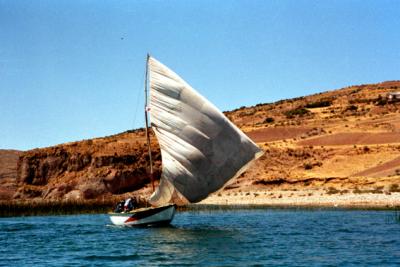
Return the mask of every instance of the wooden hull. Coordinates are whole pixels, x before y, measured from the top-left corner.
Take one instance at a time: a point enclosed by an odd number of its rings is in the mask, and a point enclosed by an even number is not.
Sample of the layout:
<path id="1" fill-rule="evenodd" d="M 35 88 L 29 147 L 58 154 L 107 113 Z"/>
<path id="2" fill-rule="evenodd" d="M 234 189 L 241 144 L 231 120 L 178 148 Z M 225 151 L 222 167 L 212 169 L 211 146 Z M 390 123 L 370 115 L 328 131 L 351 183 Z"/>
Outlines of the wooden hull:
<path id="1" fill-rule="evenodd" d="M 125 213 L 109 213 L 111 222 L 116 225 L 125 226 L 157 226 L 168 225 L 172 220 L 174 216 L 176 207 L 173 203 L 165 206 L 155 207 L 143 208 L 135 210 Z"/>

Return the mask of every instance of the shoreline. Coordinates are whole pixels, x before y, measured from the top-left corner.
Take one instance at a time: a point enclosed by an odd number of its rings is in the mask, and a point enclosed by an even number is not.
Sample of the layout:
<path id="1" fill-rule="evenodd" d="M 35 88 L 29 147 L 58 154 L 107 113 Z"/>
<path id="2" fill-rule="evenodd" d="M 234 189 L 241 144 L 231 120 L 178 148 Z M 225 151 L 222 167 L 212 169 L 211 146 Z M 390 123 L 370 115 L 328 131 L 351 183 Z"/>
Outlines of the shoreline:
<path id="1" fill-rule="evenodd" d="M 288 190 L 276 190 L 272 191 L 260 190 L 253 190 L 255 191 L 229 193 L 225 192 L 213 195 L 196 205 L 218 205 L 222 206 L 226 205 L 236 206 L 234 205 L 251 206 L 307 208 L 335 208 L 358 209 L 400 209 L 400 192 L 388 193 L 378 193 L 374 192 L 360 193 L 349 192 L 345 193 L 340 192 L 334 193 L 321 190 L 298 190 L 294 191 Z"/>
<path id="2" fill-rule="evenodd" d="M 186 206 L 178 207 L 178 211 L 195 211 L 222 210 L 249 210 L 253 209 L 288 210 L 378 210 L 389 210 L 400 210 L 400 205 L 371 205 L 367 204 L 363 205 L 350 205 L 334 206 L 327 204 L 306 204 L 302 205 L 298 204 L 234 204 L 230 205 L 222 204 L 190 204 Z"/>
<path id="3" fill-rule="evenodd" d="M 202 211 L 252 209 L 290 209 L 307 210 L 312 209 L 345 210 L 400 210 L 400 192 L 390 193 L 345 193 L 329 194 L 322 190 L 317 191 L 309 190 L 291 191 L 287 190 L 277 191 L 253 190 L 255 191 L 237 192 L 232 192 L 226 191 L 212 195 L 206 199 L 198 203 L 178 207 L 176 211 Z M 31 216 L 58 215 L 87 214 L 105 214 L 109 212 L 113 209 L 116 202 L 111 200 L 67 201 L 52 201 L 45 200 L 41 201 L 0 201 L 0 217 Z"/>

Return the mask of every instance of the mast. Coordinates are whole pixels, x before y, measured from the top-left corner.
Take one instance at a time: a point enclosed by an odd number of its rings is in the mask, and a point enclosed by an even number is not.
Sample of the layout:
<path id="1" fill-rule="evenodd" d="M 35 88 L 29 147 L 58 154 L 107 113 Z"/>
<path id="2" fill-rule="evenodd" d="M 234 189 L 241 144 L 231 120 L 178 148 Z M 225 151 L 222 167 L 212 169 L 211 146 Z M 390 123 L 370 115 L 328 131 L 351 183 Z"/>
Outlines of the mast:
<path id="1" fill-rule="evenodd" d="M 148 83 L 148 66 L 150 54 L 147 54 L 146 64 L 145 79 L 145 84 L 144 88 L 145 92 L 145 127 L 146 136 L 148 151 L 150 167 L 150 175 L 153 193 L 155 189 L 154 183 L 153 170 L 153 165 L 151 151 L 150 137 L 148 127 L 149 129 L 148 122 L 148 106 L 147 108 L 148 102 L 148 92 L 147 94 L 148 88 L 147 89 Z"/>

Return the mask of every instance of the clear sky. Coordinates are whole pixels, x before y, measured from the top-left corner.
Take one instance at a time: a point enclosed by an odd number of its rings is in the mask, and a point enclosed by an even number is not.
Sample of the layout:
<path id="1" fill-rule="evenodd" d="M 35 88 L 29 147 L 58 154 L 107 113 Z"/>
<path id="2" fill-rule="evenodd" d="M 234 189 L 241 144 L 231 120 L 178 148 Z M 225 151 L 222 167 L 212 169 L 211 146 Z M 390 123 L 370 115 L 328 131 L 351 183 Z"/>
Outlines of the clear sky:
<path id="1" fill-rule="evenodd" d="M 206 1 L 172 1 L 82 1 L 44 0 L 38 1 L 0 0 L 0 148 L 24 150 L 118 133 L 129 129 L 143 127 L 143 86 L 145 59 L 147 52 L 171 68 L 202 94 L 222 110 L 229 110 L 242 106 L 275 101 L 353 85 L 400 79 L 400 1 L 351 1 L 300 1 L 263 1 Z"/>

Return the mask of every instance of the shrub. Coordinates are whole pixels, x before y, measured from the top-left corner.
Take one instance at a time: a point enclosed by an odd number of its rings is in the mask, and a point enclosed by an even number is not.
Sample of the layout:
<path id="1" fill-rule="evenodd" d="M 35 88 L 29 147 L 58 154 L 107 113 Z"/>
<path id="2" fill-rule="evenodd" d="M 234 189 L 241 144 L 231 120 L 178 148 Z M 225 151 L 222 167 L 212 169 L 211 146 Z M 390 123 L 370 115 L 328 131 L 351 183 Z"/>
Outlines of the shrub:
<path id="1" fill-rule="evenodd" d="M 256 110 L 254 109 L 248 109 L 250 110 L 240 112 L 238 115 L 239 117 L 250 116 L 255 114 L 256 112 Z"/>
<path id="2" fill-rule="evenodd" d="M 273 123 L 275 121 L 274 118 L 270 117 L 267 117 L 264 121 L 263 123 Z"/>
<path id="3" fill-rule="evenodd" d="M 328 194 L 337 194 L 341 192 L 337 189 L 333 187 L 329 187 L 326 192 Z"/>
<path id="4" fill-rule="evenodd" d="M 362 194 L 363 192 L 364 191 L 360 190 L 357 186 L 353 191 L 354 194 Z"/>
<path id="5" fill-rule="evenodd" d="M 346 111 L 357 111 L 358 109 L 358 107 L 354 105 L 352 105 L 348 106 L 345 110 Z"/>
<path id="6" fill-rule="evenodd" d="M 372 102 L 374 100 L 372 99 L 351 99 L 350 101 L 349 99 L 349 104 L 365 103 L 368 104 Z"/>
<path id="7" fill-rule="evenodd" d="M 398 184 L 391 184 L 388 191 L 391 192 L 400 192 L 400 189 Z"/>
<path id="8" fill-rule="evenodd" d="M 346 189 L 341 191 L 340 192 L 341 195 L 349 193 L 349 190 Z"/>
<path id="9" fill-rule="evenodd" d="M 284 114 L 285 114 L 287 118 L 294 118 L 295 116 L 299 116 L 301 117 L 310 113 L 310 111 L 302 107 L 298 107 L 298 108 L 291 110 L 285 112 Z"/>
<path id="10" fill-rule="evenodd" d="M 382 194 L 383 192 L 383 186 L 378 186 L 374 188 L 375 189 L 370 190 L 370 193 L 378 194 Z"/>
<path id="11" fill-rule="evenodd" d="M 304 106 L 307 108 L 313 108 L 328 107 L 332 105 L 332 101 L 328 100 L 324 100 L 326 101 L 321 101 L 309 103 Z"/>
<path id="12" fill-rule="evenodd" d="M 313 168 L 313 165 L 309 163 L 305 163 L 303 166 L 305 170 L 309 170 Z"/>
<path id="13" fill-rule="evenodd" d="M 258 107 L 266 105 L 269 105 L 269 103 L 259 103 L 254 106 Z"/>

